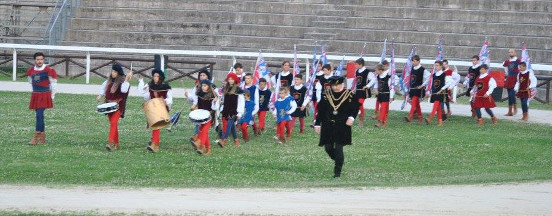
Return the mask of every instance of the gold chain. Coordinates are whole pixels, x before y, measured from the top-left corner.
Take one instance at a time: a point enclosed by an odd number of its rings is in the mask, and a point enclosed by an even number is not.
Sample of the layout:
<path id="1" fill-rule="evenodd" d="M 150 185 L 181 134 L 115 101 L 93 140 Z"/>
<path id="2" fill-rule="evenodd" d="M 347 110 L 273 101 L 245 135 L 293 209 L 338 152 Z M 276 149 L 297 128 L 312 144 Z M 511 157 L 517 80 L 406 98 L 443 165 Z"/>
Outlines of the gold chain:
<path id="1" fill-rule="evenodd" d="M 330 97 L 328 101 L 331 106 L 333 107 L 334 111 L 337 111 L 342 104 L 344 103 L 351 93 L 351 92 L 347 90 L 337 99 L 336 100 L 333 96 L 333 92 L 332 94 L 331 89 L 329 89 L 326 91 L 326 95 L 330 95 L 328 96 Z M 340 101 L 338 105 L 337 106 L 335 105 L 334 100 L 336 101 Z"/>

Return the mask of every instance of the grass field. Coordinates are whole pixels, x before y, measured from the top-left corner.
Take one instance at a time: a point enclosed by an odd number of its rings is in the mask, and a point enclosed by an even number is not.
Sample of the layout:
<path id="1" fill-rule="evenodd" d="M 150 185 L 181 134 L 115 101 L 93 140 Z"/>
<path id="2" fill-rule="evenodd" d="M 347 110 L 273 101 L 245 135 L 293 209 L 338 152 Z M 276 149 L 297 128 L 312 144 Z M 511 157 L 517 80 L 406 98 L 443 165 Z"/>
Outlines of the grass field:
<path id="1" fill-rule="evenodd" d="M 187 114 L 183 115 L 182 124 L 171 132 L 163 130 L 161 136 L 161 152 L 154 154 L 148 153 L 145 148 L 151 132 L 145 129 L 145 117 L 140 108 L 143 99 L 135 97 L 130 98 L 126 118 L 120 121 L 121 151 L 107 152 L 104 147 L 107 141 L 108 119 L 95 111 L 95 96 L 60 94 L 56 96 L 55 109 L 46 111 L 46 127 L 49 143 L 44 146 L 31 147 L 27 144 L 34 130 L 34 112 L 28 109 L 29 93 L 0 92 L 0 117 L 5 126 L 0 132 L 0 150 L 4 153 L 0 159 L 0 184 L 117 186 L 122 187 L 210 187 L 233 188 L 252 187 L 271 188 L 339 187 L 398 186 L 437 185 L 535 181 L 552 179 L 552 126 L 504 121 L 495 126 L 489 125 L 479 128 L 471 118 L 454 116 L 442 127 L 403 123 L 401 112 L 391 112 L 388 129 L 378 129 L 369 124 L 364 127 L 355 126 L 353 130 L 354 144 L 345 148 L 346 161 L 341 179 L 332 179 L 332 162 L 326 155 L 323 149 L 317 146 L 318 138 L 309 128 L 306 135 L 294 135 L 292 141 L 283 146 L 278 145 L 272 138 L 275 132 L 271 130 L 238 148 L 232 146 L 222 149 L 214 145 L 213 156 L 201 156 L 194 152 L 187 140 L 192 134 L 194 126 L 187 120 Z M 174 109 L 186 106 L 183 99 L 176 99 Z"/>

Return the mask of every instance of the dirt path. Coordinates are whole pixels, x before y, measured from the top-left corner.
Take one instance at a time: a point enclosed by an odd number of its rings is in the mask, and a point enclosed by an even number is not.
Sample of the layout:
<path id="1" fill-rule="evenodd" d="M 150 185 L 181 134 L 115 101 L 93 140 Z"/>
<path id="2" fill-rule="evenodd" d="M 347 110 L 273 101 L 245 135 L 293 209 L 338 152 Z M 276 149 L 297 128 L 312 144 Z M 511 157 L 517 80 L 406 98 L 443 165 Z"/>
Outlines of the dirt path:
<path id="1" fill-rule="evenodd" d="M 142 213 L 165 214 L 224 214 L 323 215 L 489 215 L 544 215 L 552 213 L 552 183 L 535 183 L 492 185 L 444 186 L 426 187 L 347 189 L 299 189 L 295 190 L 277 189 L 124 189 L 75 187 L 77 188 L 50 188 L 39 186 L 26 186 L 0 185 L 0 210 L 8 210 L 50 212 L 81 211 L 95 211 L 99 213 Z"/>

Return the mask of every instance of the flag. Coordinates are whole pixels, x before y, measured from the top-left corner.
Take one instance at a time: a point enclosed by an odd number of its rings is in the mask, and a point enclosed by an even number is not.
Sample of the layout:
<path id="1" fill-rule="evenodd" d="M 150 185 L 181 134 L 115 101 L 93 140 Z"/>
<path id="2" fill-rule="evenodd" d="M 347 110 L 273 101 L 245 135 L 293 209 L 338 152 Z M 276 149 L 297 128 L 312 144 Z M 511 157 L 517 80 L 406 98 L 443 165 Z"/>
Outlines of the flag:
<path id="1" fill-rule="evenodd" d="M 532 70 L 532 68 L 530 62 L 531 60 L 528 51 L 526 47 L 526 43 L 524 42 L 522 42 L 521 55 L 521 61 L 526 63 L 526 69 L 528 70 Z"/>
<path id="2" fill-rule="evenodd" d="M 400 83 L 401 85 L 401 90 L 403 94 L 403 102 L 401 106 L 401 110 L 405 109 L 406 104 L 408 101 L 408 95 L 410 84 L 410 78 L 412 67 L 412 59 L 415 54 L 416 56 L 416 46 L 413 46 L 405 64 L 403 68 L 402 79 Z"/>
<path id="3" fill-rule="evenodd" d="M 278 76 L 278 80 L 277 78 L 276 83 L 275 90 L 272 94 L 270 102 L 270 107 L 271 109 L 275 109 L 275 103 L 278 97 L 280 89 L 281 81 L 280 82 L 281 76 Z"/>
<path id="4" fill-rule="evenodd" d="M 300 73 L 299 59 L 298 61 L 297 56 L 297 51 L 295 43 L 294 45 L 294 59 L 292 75 L 292 86 L 295 85 L 295 79 L 294 79 L 296 75 Z"/>
<path id="5" fill-rule="evenodd" d="M 344 64 L 344 60 L 345 56 L 343 55 L 342 59 L 338 67 L 334 73 L 334 76 L 342 76 L 342 72 Z"/>
<path id="6" fill-rule="evenodd" d="M 230 68 L 228 73 L 235 73 L 234 65 L 238 62 L 237 61 L 235 57 L 236 56 L 231 57 L 233 58 L 232 64 Z"/>
<path id="7" fill-rule="evenodd" d="M 307 81 L 307 89 L 308 95 L 312 95 L 314 87 L 314 81 L 316 78 L 317 71 L 317 67 L 320 61 L 320 58 L 316 60 L 317 50 L 316 43 L 315 45 L 313 54 L 312 65 L 310 69 L 311 73 L 310 76 Z"/>
<path id="8" fill-rule="evenodd" d="M 362 49 L 360 54 L 360 58 L 363 58 L 364 54 L 365 54 L 365 50 L 367 43 L 365 42 Z"/>
<path id="9" fill-rule="evenodd" d="M 480 57 L 479 63 L 484 64 L 485 64 L 490 67 L 490 56 L 489 45 L 487 37 L 485 37 L 485 41 L 484 41 L 481 49 L 479 55 L 479 59 Z"/>
<path id="10" fill-rule="evenodd" d="M 325 48 L 323 43 L 321 46 L 321 54 L 320 58 L 323 63 L 323 65 L 328 64 L 327 54 L 326 53 Z"/>
<path id="11" fill-rule="evenodd" d="M 380 64 L 382 64 L 386 57 L 386 51 L 387 53 L 386 47 L 387 39 L 385 39 L 384 42 L 383 48 L 382 50 Z"/>
<path id="12" fill-rule="evenodd" d="M 395 78 L 396 70 L 395 63 L 394 44 L 394 40 L 392 40 L 391 43 L 391 55 L 390 70 L 391 82 L 390 90 L 394 91 L 395 87 Z"/>
<path id="13" fill-rule="evenodd" d="M 442 61 L 444 58 L 442 50 L 442 40 L 443 42 L 442 36 L 439 36 L 437 51 L 437 54 L 435 60 L 438 61 Z M 430 97 L 432 93 L 433 75 L 435 71 L 435 66 L 433 66 L 429 78 L 429 80 L 426 91 L 426 96 Z"/>
<path id="14" fill-rule="evenodd" d="M 268 80 L 270 80 L 268 76 L 269 74 L 269 70 L 266 62 L 264 59 L 264 57 L 260 51 L 259 54 L 256 64 L 255 69 L 253 76 L 253 85 L 256 85 L 261 77 L 263 77 Z"/>

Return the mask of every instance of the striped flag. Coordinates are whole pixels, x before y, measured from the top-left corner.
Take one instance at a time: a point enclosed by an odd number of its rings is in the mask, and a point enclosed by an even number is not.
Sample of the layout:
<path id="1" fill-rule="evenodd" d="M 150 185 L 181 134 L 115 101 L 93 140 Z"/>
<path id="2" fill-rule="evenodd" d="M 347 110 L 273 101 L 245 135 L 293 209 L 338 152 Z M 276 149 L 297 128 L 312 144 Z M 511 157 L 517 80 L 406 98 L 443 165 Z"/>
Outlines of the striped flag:
<path id="1" fill-rule="evenodd" d="M 261 77 L 263 77 L 268 80 L 269 80 L 269 69 L 265 60 L 264 61 L 264 57 L 260 51 L 259 54 L 259 55 L 257 60 L 253 77 L 253 85 L 256 85 Z"/>
<path id="2" fill-rule="evenodd" d="M 292 86 L 295 85 L 295 79 L 294 79 L 296 75 L 300 73 L 299 59 L 298 61 L 297 56 L 297 49 L 295 43 L 294 45 L 294 61 L 292 75 Z"/>
<path id="3" fill-rule="evenodd" d="M 394 40 L 392 40 L 391 43 L 391 56 L 390 69 L 391 83 L 390 90 L 395 90 L 395 78 L 396 74 L 395 57 Z"/>
<path id="4" fill-rule="evenodd" d="M 526 47 L 526 43 L 524 42 L 522 42 L 521 55 L 521 61 L 526 63 L 527 68 L 525 69 L 529 70 L 533 70 L 532 69 L 530 62 L 531 60 L 528 51 Z"/>
<path id="5" fill-rule="evenodd" d="M 345 56 L 343 55 L 342 59 L 338 67 L 334 73 L 334 76 L 342 76 L 342 72 L 344 64 L 344 60 Z"/>
<path id="6" fill-rule="evenodd" d="M 429 78 L 429 80 L 426 91 L 426 96 L 430 97 L 432 92 L 433 79 L 433 75 L 435 71 L 435 66 L 433 66 Z M 444 58 L 442 50 L 442 40 L 443 42 L 442 36 L 439 36 L 437 51 L 437 54 L 435 60 L 438 61 L 442 61 Z"/>
<path id="7" fill-rule="evenodd" d="M 401 90 L 404 96 L 403 97 L 403 102 L 401 106 L 401 110 L 405 109 L 406 104 L 408 101 L 408 95 L 410 84 L 410 78 L 412 67 L 412 57 L 417 54 L 416 53 L 416 46 L 413 46 L 405 64 L 403 68 L 402 79 L 400 85 L 401 83 Z"/>
<path id="8" fill-rule="evenodd" d="M 328 64 L 327 54 L 326 53 L 325 48 L 323 43 L 321 46 L 321 54 L 320 58 L 323 63 L 323 65 Z"/>
<path id="9" fill-rule="evenodd" d="M 387 39 L 385 39 L 384 42 L 382 51 L 381 55 L 381 59 L 379 63 L 382 64 L 386 57 L 387 48 L 386 50 Z"/>
<path id="10" fill-rule="evenodd" d="M 485 41 L 484 41 L 481 49 L 479 55 L 479 59 L 480 57 L 479 63 L 484 64 L 485 64 L 490 67 L 490 61 L 491 63 L 490 56 L 489 43 L 487 37 L 485 37 Z"/>

